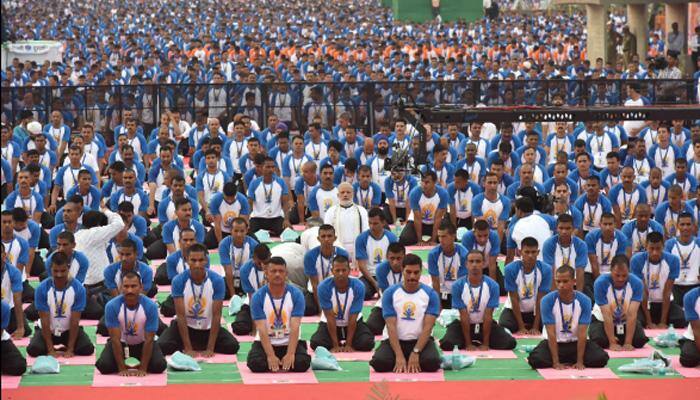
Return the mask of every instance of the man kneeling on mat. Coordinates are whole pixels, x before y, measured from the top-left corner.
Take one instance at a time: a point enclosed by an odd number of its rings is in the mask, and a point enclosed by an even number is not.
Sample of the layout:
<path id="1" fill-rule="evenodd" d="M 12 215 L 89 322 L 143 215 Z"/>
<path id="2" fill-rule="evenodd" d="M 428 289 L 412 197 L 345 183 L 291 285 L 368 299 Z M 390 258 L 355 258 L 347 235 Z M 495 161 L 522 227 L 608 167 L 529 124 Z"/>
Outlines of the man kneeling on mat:
<path id="1" fill-rule="evenodd" d="M 175 303 L 176 317 L 157 340 L 164 354 L 169 355 L 179 350 L 192 357 L 196 356 L 195 351 L 200 351 L 203 357 L 212 357 L 214 353 L 225 354 L 236 354 L 239 348 L 238 340 L 226 329 L 221 329 L 222 304 L 225 292 L 225 286 L 224 279 L 217 273 L 208 269 L 208 250 L 204 245 L 197 243 L 188 248 L 187 261 L 189 268 L 174 278 L 172 284 L 172 295 Z"/>
<path id="2" fill-rule="evenodd" d="M 40 317 L 41 328 L 37 327 L 34 334 L 27 348 L 27 354 L 33 357 L 44 355 L 57 356 L 57 351 L 54 346 L 58 344 L 65 346 L 63 357 L 70 358 L 75 355 L 84 356 L 93 354 L 95 348 L 79 323 L 86 303 L 86 292 L 82 283 L 70 277 L 69 270 L 69 259 L 62 253 L 56 253 L 53 258 L 51 277 L 43 280 L 35 292 L 35 305 Z"/>
<path id="3" fill-rule="evenodd" d="M 1 325 L 0 334 L 2 335 L 2 339 L 0 339 L 0 375 L 21 376 L 26 372 L 27 361 L 14 344 L 10 335 L 6 331 L 9 324 L 11 313 L 11 308 L 4 300 L 0 302 L 1 309 L 0 312 Z"/>
<path id="4" fill-rule="evenodd" d="M 268 284 L 259 289 L 253 296 L 251 304 L 251 312 L 256 324 L 257 332 L 256 339 L 252 346 L 247 359 L 247 366 L 253 372 L 276 372 L 280 370 L 287 372 L 306 372 L 310 366 L 311 358 L 307 352 L 307 346 L 305 341 L 299 340 L 301 319 L 304 314 L 304 296 L 299 288 L 287 283 L 287 268 L 285 260 L 280 257 L 271 257 L 266 272 Z"/>
<path id="5" fill-rule="evenodd" d="M 155 302 L 142 294 L 142 285 L 140 277 L 136 271 L 127 271 L 121 275 L 121 294 L 108 302 L 105 308 L 105 323 L 110 336 L 95 366 L 103 374 L 110 374 L 117 373 L 122 376 L 144 376 L 148 373 L 161 373 L 168 367 L 165 358 L 159 346 L 155 344 L 154 338 L 159 324 L 158 309 Z M 131 356 L 140 360 L 140 364 L 134 369 L 128 369 L 124 361 Z"/>
<path id="6" fill-rule="evenodd" d="M 390 287 L 382 295 L 382 310 L 386 325 L 384 339 L 373 355 L 370 364 L 376 372 L 416 373 L 421 372 L 436 372 L 440 367 L 440 357 L 431 334 L 440 309 L 440 300 L 437 293 L 429 286 L 419 282 L 422 270 L 422 260 L 416 254 L 408 254 L 404 259 L 402 272 L 403 280 L 401 284 L 396 284 Z"/>
<path id="7" fill-rule="evenodd" d="M 460 318 L 447 326 L 447 330 L 444 336 L 440 341 L 440 347 L 445 351 L 451 350 L 456 346 L 470 350 L 475 350 L 477 345 L 480 350 L 496 349 L 501 350 L 515 349 L 516 341 L 510 334 L 493 319 L 493 311 L 499 307 L 499 287 L 497 282 L 489 277 L 483 275 L 485 256 L 481 251 L 471 250 L 467 256 L 467 262 L 468 276 L 460 278 L 452 285 L 452 308 L 459 310 Z"/>
<path id="8" fill-rule="evenodd" d="M 544 368 L 564 369 L 566 365 L 573 365 L 575 369 L 594 368 L 602 368 L 607 364 L 609 356 L 599 345 L 592 341 L 587 340 L 587 329 L 591 319 L 591 301 L 584 293 L 574 290 L 575 280 L 575 269 L 569 266 L 562 266 L 557 269 L 555 275 L 555 283 L 557 290 L 549 293 L 542 299 L 540 308 L 542 313 L 542 319 L 547 339 L 541 341 L 528 356 L 528 362 L 533 369 Z"/>
<path id="9" fill-rule="evenodd" d="M 312 336 L 310 342 L 312 349 L 322 346 L 333 352 L 371 351 L 374 346 L 374 336 L 362 319 L 361 314 L 363 305 L 365 286 L 359 279 L 349 277 L 350 265 L 348 258 L 338 254 L 332 261 L 332 276 L 325 279 L 318 286 L 318 296 L 322 312 L 321 321 L 316 332 Z"/>

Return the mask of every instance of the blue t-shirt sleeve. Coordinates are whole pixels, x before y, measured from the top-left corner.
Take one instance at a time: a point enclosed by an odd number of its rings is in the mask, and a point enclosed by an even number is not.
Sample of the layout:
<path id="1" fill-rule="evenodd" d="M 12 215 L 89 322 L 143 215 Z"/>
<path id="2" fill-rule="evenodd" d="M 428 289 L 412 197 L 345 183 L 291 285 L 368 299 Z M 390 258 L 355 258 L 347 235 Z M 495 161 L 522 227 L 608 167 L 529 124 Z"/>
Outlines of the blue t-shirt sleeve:
<path id="1" fill-rule="evenodd" d="M 312 250 L 312 251 L 306 253 L 304 257 L 304 273 L 308 276 L 317 276 L 318 274 L 316 267 L 316 252 Z"/>
<path id="2" fill-rule="evenodd" d="M 318 297 L 320 306 L 322 310 L 331 310 L 333 307 L 331 297 L 333 294 L 333 289 L 331 283 L 334 278 L 330 277 L 325 279 L 318 286 Z"/>
<path id="3" fill-rule="evenodd" d="M 350 314 L 360 314 L 362 311 L 365 293 L 364 284 L 358 280 L 353 280 L 353 301 L 350 308 Z"/>
<path id="4" fill-rule="evenodd" d="M 173 233 L 176 221 L 175 223 L 167 223 L 163 226 L 162 233 L 162 239 L 164 244 L 174 244 Z M 169 221 L 172 222 L 174 221 Z"/>
<path id="5" fill-rule="evenodd" d="M 309 198 L 306 199 L 308 207 L 310 211 L 319 211 L 318 201 L 317 200 L 316 196 L 317 192 L 317 188 L 314 188 L 309 194 Z"/>
<path id="6" fill-rule="evenodd" d="M 576 298 L 579 302 L 581 306 L 581 313 L 579 319 L 579 325 L 589 325 L 591 322 L 592 312 L 591 314 L 592 308 L 591 300 L 587 296 L 580 292 L 576 292 Z"/>
<path id="7" fill-rule="evenodd" d="M 397 317 L 396 311 L 393 304 L 393 295 L 396 289 L 400 287 L 399 285 L 395 285 L 388 288 L 384 293 L 382 297 L 382 314 L 385 319 L 391 317 Z"/>
<path id="8" fill-rule="evenodd" d="M 462 298 L 462 295 L 466 281 L 465 279 L 459 279 L 452 285 L 451 294 L 452 308 L 459 310 L 466 309 L 467 307 Z"/>
<path id="9" fill-rule="evenodd" d="M 121 297 L 115 297 L 106 304 L 104 312 L 104 316 L 105 326 L 109 329 L 115 328 L 119 328 L 120 324 L 118 319 L 118 315 L 122 304 Z"/>
<path id="10" fill-rule="evenodd" d="M 552 292 L 542 298 L 540 308 L 542 320 L 543 325 L 555 325 L 555 320 L 554 315 L 552 311 L 556 297 L 556 292 Z"/>
<path id="11" fill-rule="evenodd" d="M 552 285 L 552 269 L 551 265 L 544 263 L 542 266 L 542 279 L 539 286 L 538 291 L 544 294 L 549 292 Z"/>
<path id="12" fill-rule="evenodd" d="M 249 280 L 249 276 L 251 272 L 254 267 L 251 260 L 249 260 L 241 266 L 240 273 L 241 289 L 246 293 L 251 294 L 255 292 L 255 290 Z"/>
<path id="13" fill-rule="evenodd" d="M 696 288 L 686 293 L 683 300 L 685 318 L 687 322 L 696 321 L 700 319 L 700 317 L 696 311 L 697 300 L 700 295 L 700 288 Z"/>
<path id="14" fill-rule="evenodd" d="M 140 267 L 140 273 L 143 286 L 143 290 L 147 292 L 150 290 L 153 284 L 153 271 L 149 266 L 145 264 L 141 264 Z"/>
<path id="15" fill-rule="evenodd" d="M 355 241 L 355 254 L 357 260 L 368 260 L 368 257 L 366 249 L 368 235 L 366 233 L 362 233 Z"/>
<path id="16" fill-rule="evenodd" d="M 439 251 L 439 247 L 437 247 L 430 251 L 428 255 L 428 271 L 430 276 L 439 276 L 438 257 L 440 253 Z"/>
<path id="17" fill-rule="evenodd" d="M 252 298 L 250 306 L 251 310 L 251 315 L 254 321 L 262 320 L 266 320 L 266 316 L 264 312 L 264 305 L 265 297 L 267 292 L 267 288 L 256 291 Z"/>
<path id="18" fill-rule="evenodd" d="M 422 193 L 420 189 L 421 188 L 415 188 L 413 189 L 412 189 L 409 195 L 409 204 L 410 208 L 414 210 L 418 210 L 421 208 L 420 205 L 420 198 Z"/>
<path id="19" fill-rule="evenodd" d="M 601 306 L 608 304 L 607 295 L 608 289 L 610 285 L 609 280 L 609 274 L 602 274 L 595 280 L 594 285 L 594 297 L 595 303 Z"/>
<path id="20" fill-rule="evenodd" d="M 300 317 L 300 318 L 304 316 L 305 302 L 304 296 L 300 290 L 296 289 L 297 290 L 292 290 L 291 294 L 292 296 L 293 306 L 292 310 L 291 317 Z"/>
<path id="21" fill-rule="evenodd" d="M 426 311 L 426 315 L 432 315 L 437 317 L 440 312 L 440 302 L 439 298 L 437 294 L 433 289 L 426 285 L 423 285 L 422 288 L 424 290 L 429 294 L 429 300 L 428 305 Z"/>
<path id="22" fill-rule="evenodd" d="M 171 294 L 173 298 L 180 298 L 184 297 L 184 286 L 187 279 L 186 275 L 187 271 L 185 271 L 175 277 L 172 281 L 171 290 Z"/>
<path id="23" fill-rule="evenodd" d="M 499 304 L 499 293 L 500 289 L 497 282 L 489 279 L 487 282 L 489 287 L 489 291 L 490 297 L 486 307 L 489 308 L 494 309 L 498 308 Z"/>
<path id="24" fill-rule="evenodd" d="M 146 324 L 144 328 L 145 332 L 152 333 L 156 333 L 158 329 L 159 323 L 158 309 L 155 303 L 149 299 L 142 300 L 142 304 L 146 315 Z"/>
<path id="25" fill-rule="evenodd" d="M 103 273 L 104 279 L 104 286 L 108 289 L 112 290 L 116 290 L 117 286 L 115 280 L 116 275 L 116 271 L 118 268 L 118 264 L 115 268 L 115 264 L 111 264 L 105 269 Z"/>
<path id="26" fill-rule="evenodd" d="M 218 250 L 220 258 L 220 265 L 230 266 L 231 264 L 230 252 L 231 242 L 231 238 L 232 237 L 228 236 L 222 240 L 219 245 Z"/>
<path id="27" fill-rule="evenodd" d="M 507 292 L 518 292 L 517 280 L 517 276 L 519 270 L 515 262 L 512 262 L 505 267 L 504 279 L 504 287 Z"/>
<path id="28" fill-rule="evenodd" d="M 212 282 L 213 294 L 212 298 L 216 301 L 222 301 L 225 296 L 225 286 L 224 279 L 217 275 L 212 275 Z"/>
<path id="29" fill-rule="evenodd" d="M 634 275 L 630 275 L 629 281 L 632 289 L 631 301 L 636 301 L 641 303 L 643 299 L 644 289 L 643 282 Z"/>
<path id="30" fill-rule="evenodd" d="M 678 279 L 680 272 L 680 260 L 677 255 L 669 254 L 668 257 L 667 262 L 668 260 L 669 270 L 668 279 L 673 280 L 674 280 Z"/>
<path id="31" fill-rule="evenodd" d="M 23 292 L 23 286 L 22 273 L 18 269 L 13 267 L 14 268 L 6 268 L 10 280 L 11 286 L 11 291 L 14 293 Z"/>

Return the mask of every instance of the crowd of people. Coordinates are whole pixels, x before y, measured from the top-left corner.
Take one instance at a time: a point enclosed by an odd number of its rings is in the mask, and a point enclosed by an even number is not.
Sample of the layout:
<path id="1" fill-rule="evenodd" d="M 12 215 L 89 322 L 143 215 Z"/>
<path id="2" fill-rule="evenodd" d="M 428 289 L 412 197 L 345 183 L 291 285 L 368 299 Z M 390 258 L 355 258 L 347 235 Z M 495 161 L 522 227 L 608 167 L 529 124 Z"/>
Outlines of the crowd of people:
<path id="1" fill-rule="evenodd" d="M 133 2 L 120 0 L 85 2 L 61 0 L 46 11 L 42 2 L 7 2 L 3 5 L 13 39 L 55 39 L 65 44 L 61 62 L 36 63 L 13 59 L 2 72 L 3 122 L 15 124 L 22 110 L 31 110 L 38 121 L 47 123 L 51 111 L 58 110 L 72 129 L 90 121 L 98 132 L 110 131 L 122 123 L 120 110 L 129 108 L 141 124 L 152 129 L 164 110 L 177 110 L 192 125 L 197 109 L 204 109 L 227 125 L 236 113 L 244 113 L 262 125 L 268 112 L 276 114 L 291 127 L 304 130 L 319 115 L 326 128 L 333 125 L 342 113 L 349 113 L 353 123 L 363 127 L 392 121 L 396 116 L 395 101 L 405 97 L 418 104 L 551 105 L 553 94 L 561 93 L 567 105 L 621 105 L 625 95 L 620 79 L 682 78 L 675 52 L 664 66 L 629 46 L 619 57 L 611 55 L 605 60 L 586 57 L 585 15 L 577 11 L 570 15 L 561 11 L 534 14 L 504 13 L 494 20 L 411 23 L 395 21 L 390 11 L 374 0 L 320 3 L 299 0 L 290 2 L 256 1 L 250 3 L 201 1 L 192 4 L 180 1 Z M 664 89 L 651 84 L 642 86 L 642 95 L 653 103 L 695 102 L 694 88 L 680 85 Z M 622 32 L 624 21 L 612 13 L 610 29 Z M 231 24 L 225 19 L 232 14 L 239 16 Z M 658 43 L 652 46 L 659 55 Z"/>
<path id="2" fill-rule="evenodd" d="M 700 170 L 700 125 L 693 121 L 591 121 L 571 123 L 479 123 L 416 126 L 389 114 L 372 133 L 347 109 L 334 120 L 310 108 L 305 125 L 272 111 L 264 121 L 243 112 L 223 116 L 210 104 L 215 88 L 188 121 L 176 104 L 165 105 L 161 114 L 147 114 L 148 108 L 116 110 L 106 126 L 97 120 L 75 118 L 64 108 L 41 109 L 27 91 L 17 119 L 2 119 L 2 374 L 23 374 L 27 363 L 12 341 L 31 335 L 26 354 L 69 357 L 94 353 L 94 345 L 80 325 L 81 319 L 98 320 L 97 334 L 110 337 L 95 366 L 100 372 L 143 375 L 165 370 L 165 356 L 180 351 L 190 355 L 236 354 L 239 336 L 256 335 L 246 363 L 253 372 L 308 370 L 311 361 L 306 342 L 299 337 L 302 316 L 322 316 L 308 347 L 343 351 L 372 351 L 376 334 L 384 335 L 369 364 L 378 372 L 437 371 L 441 361 L 432 329 L 441 310 L 458 309 L 459 315 L 439 341 L 440 349 L 513 349 L 517 343 L 512 334 L 546 335 L 527 360 L 533 368 L 603 367 L 610 352 L 642 347 L 647 341 L 643 328 L 689 327 L 681 344 L 681 364 L 692 367 L 700 364 L 700 204 L 697 199 Z M 42 79 L 69 84 L 121 84 L 144 80 L 173 83 L 183 79 L 222 82 L 297 79 L 351 82 L 391 77 L 450 79 L 473 67 L 483 78 L 508 79 L 528 65 L 528 73 L 602 74 L 607 68 L 586 65 L 580 16 L 507 16 L 496 22 L 444 25 L 399 25 L 370 2 L 310 4 L 306 2 L 235 4 L 238 20 L 224 24 L 223 15 L 231 15 L 232 3 L 139 2 L 108 1 L 96 3 L 58 2 L 64 13 L 31 25 L 37 3 L 9 4 L 11 25 L 18 37 L 67 38 L 66 62 L 31 69 L 16 62 L 3 72 L 3 82 L 18 93 Z M 643 105 L 646 86 L 638 79 L 620 87 L 620 103 Z M 220 325 L 224 302 L 236 295 L 246 299 L 231 326 Z M 388 164 L 394 154 L 407 152 L 415 161 L 425 142 L 426 164 Z M 429 249 L 426 284 L 421 281 L 423 262 L 408 246 Z M 361 316 L 363 301 L 378 300 L 366 320 Z M 551 104 L 565 105 L 567 94 L 551 92 Z M 241 96 L 255 107 L 261 95 L 252 90 Z M 168 284 L 171 295 L 156 304 L 155 295 Z M 493 316 L 503 294 L 508 299 L 498 320 Z M 324 93 L 320 87 L 307 94 L 320 103 Z M 132 356 L 141 362 L 131 370 L 124 361 Z M 288 22 L 279 16 L 308 9 Z M 270 235 L 286 242 L 269 249 Z M 218 252 L 219 264 L 210 263 L 210 251 Z M 135 91 L 132 98 L 146 102 L 147 95 Z M 567 51 L 543 54 L 551 45 Z M 79 91 L 61 87 L 59 96 Z M 168 326 L 160 317 L 174 318 Z M 232 100 L 219 98 L 227 108 Z"/>

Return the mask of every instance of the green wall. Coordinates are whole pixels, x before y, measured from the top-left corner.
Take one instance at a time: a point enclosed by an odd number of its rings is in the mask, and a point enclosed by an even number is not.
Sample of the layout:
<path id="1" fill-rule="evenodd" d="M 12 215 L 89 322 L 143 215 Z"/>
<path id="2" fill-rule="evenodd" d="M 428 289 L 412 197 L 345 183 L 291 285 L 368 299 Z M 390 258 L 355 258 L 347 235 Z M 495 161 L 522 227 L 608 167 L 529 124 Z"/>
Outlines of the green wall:
<path id="1" fill-rule="evenodd" d="M 474 21 L 483 17 L 483 4 L 482 0 L 441 0 L 441 15 L 444 21 L 450 21 L 461 18 L 470 21 Z M 410 21 L 421 22 L 432 19 L 431 0 L 391 0 L 393 12 L 396 19 Z M 384 6 L 389 0 L 382 0 Z"/>

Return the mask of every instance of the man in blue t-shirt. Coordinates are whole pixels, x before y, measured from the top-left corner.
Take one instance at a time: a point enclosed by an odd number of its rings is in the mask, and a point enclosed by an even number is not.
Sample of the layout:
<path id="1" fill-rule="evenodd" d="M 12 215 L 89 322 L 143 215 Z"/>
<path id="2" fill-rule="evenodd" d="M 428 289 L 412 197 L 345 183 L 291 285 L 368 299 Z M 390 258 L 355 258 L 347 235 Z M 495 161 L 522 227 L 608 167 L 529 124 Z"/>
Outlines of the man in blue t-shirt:
<path id="1" fill-rule="evenodd" d="M 409 195 L 409 204 L 412 214 L 402 231 L 399 240 L 403 245 L 435 245 L 437 241 L 438 229 L 440 223 L 445 215 L 449 200 L 449 196 L 444 188 L 437 186 L 437 174 L 433 171 L 428 171 L 423 174 L 420 186 L 412 189 Z M 428 241 L 423 240 L 424 235 L 429 237 Z"/>
<path id="2" fill-rule="evenodd" d="M 280 257 L 271 257 L 266 272 L 268 284 L 260 288 L 253 296 L 251 303 L 251 313 L 256 325 L 257 334 L 247 358 L 247 366 L 253 372 L 276 372 L 280 370 L 287 372 L 305 372 L 310 368 L 311 358 L 308 354 L 306 342 L 300 339 L 300 333 L 301 319 L 304 314 L 305 303 L 304 296 L 299 288 L 287 283 L 287 266 L 285 260 Z"/>
<path id="3" fill-rule="evenodd" d="M 604 348 L 608 348 L 613 351 L 630 351 L 636 348 L 642 348 L 648 340 L 644 332 L 644 328 L 638 318 L 638 311 L 644 294 L 644 286 L 641 280 L 635 276 L 630 274 L 628 257 L 622 255 L 614 257 L 611 263 L 610 273 L 600 275 L 596 280 L 594 286 L 595 305 L 592 312 L 594 317 L 590 325 L 589 332 L 590 339 Z"/>
<path id="4" fill-rule="evenodd" d="M 401 244 L 397 242 L 390 244 L 387 248 L 386 260 L 377 265 L 376 270 L 376 278 L 381 294 L 391 286 L 402 282 L 402 272 L 403 260 L 406 254 L 406 248 Z M 372 309 L 367 320 L 367 325 L 374 335 L 381 335 L 385 325 L 385 321 L 382 312 L 382 302 L 381 297 Z"/>
<path id="5" fill-rule="evenodd" d="M 663 250 L 664 242 L 664 236 L 657 232 L 652 232 L 647 235 L 646 251 L 635 254 L 630 261 L 631 272 L 644 282 L 644 294 L 638 317 L 646 329 L 666 329 L 670 323 L 678 328 L 684 328 L 687 324 L 681 307 L 671 301 L 673 286 L 680 273 L 680 259 L 676 256 Z"/>
<path id="6" fill-rule="evenodd" d="M 62 253 L 56 253 L 53 258 L 51 269 L 51 277 L 43 280 L 35 292 L 35 304 L 41 320 L 41 328 L 37 328 L 27 348 L 27 354 L 33 357 L 44 355 L 57 356 L 56 344 L 66 346 L 62 356 L 69 359 L 75 355 L 91 355 L 94 351 L 94 347 L 87 335 L 79 324 L 86 300 L 86 292 L 81 282 L 70 277 L 69 270 L 69 259 Z"/>
<path id="7" fill-rule="evenodd" d="M 364 298 L 364 284 L 358 279 L 350 277 L 350 264 L 348 258 L 339 254 L 332 260 L 332 277 L 327 278 L 318 285 L 318 296 L 322 312 L 321 320 L 316 331 L 311 338 L 310 345 L 313 350 L 321 346 L 335 352 L 371 351 L 374 347 L 374 336 L 362 319 L 362 310 Z"/>
<path id="8" fill-rule="evenodd" d="M 454 321 L 448 326 L 445 334 L 440 341 L 440 346 L 443 351 L 452 350 L 455 346 L 469 350 L 486 350 L 491 349 L 506 350 L 515 348 L 517 342 L 508 332 L 493 319 L 493 313 L 499 304 L 499 291 L 498 284 L 491 278 L 482 274 L 485 260 L 483 253 L 477 250 L 471 250 L 467 256 L 466 262 L 469 275 L 459 278 L 452 286 L 452 308 L 459 311 L 459 319 Z"/>
<path id="9" fill-rule="evenodd" d="M 225 292 L 225 286 L 224 279 L 217 273 L 208 269 L 208 251 L 205 245 L 197 243 L 189 248 L 187 254 L 187 263 L 190 267 L 172 280 L 172 295 L 175 303 L 176 315 L 171 324 L 159 337 L 158 343 L 164 354 L 169 355 L 179 350 L 186 354 L 194 357 L 196 352 L 201 352 L 201 356 L 208 358 L 216 353 L 223 354 L 236 354 L 239 348 L 238 342 L 229 331 L 221 327 L 222 304 Z"/>
<path id="10" fill-rule="evenodd" d="M 370 362 L 370 366 L 377 372 L 414 373 L 423 372 L 436 372 L 440 367 L 440 356 L 431 333 L 438 315 L 440 306 L 438 294 L 429 286 L 419 282 L 422 270 L 422 260 L 416 254 L 409 254 L 404 258 L 402 271 L 403 277 L 402 282 L 391 286 L 383 293 L 382 300 L 383 316 L 386 322 L 386 326 L 382 342 L 375 352 Z"/>
<path id="11" fill-rule="evenodd" d="M 681 349 L 680 356 L 680 364 L 685 367 L 690 368 L 694 368 L 700 365 L 700 286 L 688 292 L 684 297 L 684 304 L 685 318 L 689 324 L 688 329 L 683 338 L 678 342 Z"/>
<path id="12" fill-rule="evenodd" d="M 160 348 L 154 340 L 159 324 L 158 310 L 155 302 L 142 294 L 143 289 L 141 279 L 138 273 L 134 271 L 127 271 L 121 275 L 120 295 L 107 302 L 105 309 L 105 323 L 110 336 L 100 356 L 95 365 L 98 371 L 103 374 L 110 374 L 117 373 L 122 376 L 144 376 L 148 373 L 162 373 L 168 365 Z M 129 369 L 124 361 L 130 357 L 138 358 L 140 362 L 136 369 Z"/>
<path id="13" fill-rule="evenodd" d="M 606 352 L 596 343 L 587 339 L 587 329 L 591 319 L 591 300 L 581 292 L 574 290 L 575 282 L 575 268 L 568 266 L 558 267 L 555 274 L 555 285 L 557 290 L 551 292 L 542 298 L 540 309 L 547 339 L 542 340 L 529 355 L 527 360 L 530 366 L 535 369 L 546 368 L 565 369 L 568 364 L 577 369 L 606 367 L 609 357 Z"/>

